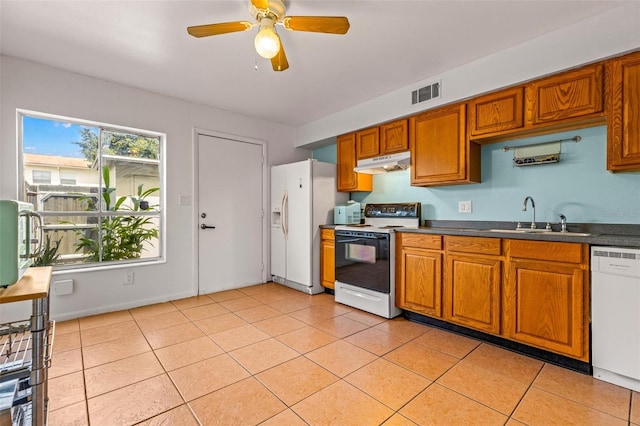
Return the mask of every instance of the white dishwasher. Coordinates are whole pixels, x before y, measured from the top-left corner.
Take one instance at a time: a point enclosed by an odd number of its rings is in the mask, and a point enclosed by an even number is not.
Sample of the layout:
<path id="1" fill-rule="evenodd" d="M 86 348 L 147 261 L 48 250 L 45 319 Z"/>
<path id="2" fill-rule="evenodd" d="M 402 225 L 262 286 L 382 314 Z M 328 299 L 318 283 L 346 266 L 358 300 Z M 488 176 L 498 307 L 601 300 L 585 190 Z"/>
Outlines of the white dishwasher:
<path id="1" fill-rule="evenodd" d="M 594 378 L 625 387 L 640 392 L 640 249 L 593 246 L 591 250 L 592 295 L 592 361 Z"/>

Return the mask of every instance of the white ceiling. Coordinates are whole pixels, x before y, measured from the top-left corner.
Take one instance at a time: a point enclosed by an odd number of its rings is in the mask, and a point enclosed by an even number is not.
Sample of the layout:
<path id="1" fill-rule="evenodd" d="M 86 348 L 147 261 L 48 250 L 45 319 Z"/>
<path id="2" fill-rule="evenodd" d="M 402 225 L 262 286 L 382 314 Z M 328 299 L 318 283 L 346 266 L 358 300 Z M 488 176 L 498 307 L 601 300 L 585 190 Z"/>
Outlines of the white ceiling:
<path id="1" fill-rule="evenodd" d="M 197 39 L 187 35 L 186 26 L 251 19 L 248 10 L 249 0 L 153 1 L 76 0 L 62 1 L 0 0 L 0 50 L 2 54 L 31 60 L 87 75 L 293 126 L 299 126 L 533 38 L 621 5 L 619 1 L 444 1 L 286 0 L 287 15 L 314 15 L 347 16 L 352 26 L 346 36 L 288 31 L 278 27 L 290 65 L 285 72 L 273 72 L 269 61 L 258 57 L 252 46 L 256 30 Z"/>

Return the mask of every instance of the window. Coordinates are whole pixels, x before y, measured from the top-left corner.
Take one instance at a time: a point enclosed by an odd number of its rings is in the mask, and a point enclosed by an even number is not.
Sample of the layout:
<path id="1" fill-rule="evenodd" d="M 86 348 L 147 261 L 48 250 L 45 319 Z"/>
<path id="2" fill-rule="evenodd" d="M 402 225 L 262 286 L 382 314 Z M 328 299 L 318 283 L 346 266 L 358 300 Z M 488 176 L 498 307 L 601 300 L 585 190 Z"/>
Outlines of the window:
<path id="1" fill-rule="evenodd" d="M 62 172 L 61 170 L 60 175 L 60 183 L 63 185 L 76 185 L 76 175 L 75 173 L 67 172 Z"/>
<path id="2" fill-rule="evenodd" d="M 37 170 L 33 170 L 32 172 L 32 176 L 33 184 L 50 184 L 51 182 L 51 171 Z"/>
<path id="3" fill-rule="evenodd" d="M 52 259 L 48 262 L 61 268 L 156 260 L 162 257 L 162 225 L 164 218 L 162 206 L 162 168 L 161 157 L 164 135 L 154 132 L 128 129 L 60 117 L 23 112 L 19 112 L 22 163 L 21 196 L 22 200 L 33 204 L 35 209 L 43 218 L 44 244 L 47 251 L 40 257 Z M 51 170 L 55 170 L 53 182 Z"/>

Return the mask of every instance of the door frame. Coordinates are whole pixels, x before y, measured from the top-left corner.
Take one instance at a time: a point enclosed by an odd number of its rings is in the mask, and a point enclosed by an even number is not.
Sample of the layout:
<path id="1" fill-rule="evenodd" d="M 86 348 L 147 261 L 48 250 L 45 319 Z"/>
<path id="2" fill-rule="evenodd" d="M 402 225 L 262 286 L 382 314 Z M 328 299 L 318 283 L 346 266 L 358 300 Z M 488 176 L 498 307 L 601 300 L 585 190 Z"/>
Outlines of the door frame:
<path id="1" fill-rule="evenodd" d="M 267 142 L 262 140 L 194 127 L 192 139 L 193 161 L 193 171 L 192 182 L 194 190 L 192 218 L 193 253 L 195 253 L 193 263 L 194 285 L 194 295 L 200 295 L 199 277 L 199 228 L 196 226 L 199 221 L 199 138 L 200 135 L 224 139 L 240 143 L 249 143 L 261 146 L 263 162 L 262 163 L 262 225 L 262 282 L 267 282 L 267 255 L 269 240 L 267 222 L 268 217 L 266 216 L 268 196 L 267 167 Z"/>

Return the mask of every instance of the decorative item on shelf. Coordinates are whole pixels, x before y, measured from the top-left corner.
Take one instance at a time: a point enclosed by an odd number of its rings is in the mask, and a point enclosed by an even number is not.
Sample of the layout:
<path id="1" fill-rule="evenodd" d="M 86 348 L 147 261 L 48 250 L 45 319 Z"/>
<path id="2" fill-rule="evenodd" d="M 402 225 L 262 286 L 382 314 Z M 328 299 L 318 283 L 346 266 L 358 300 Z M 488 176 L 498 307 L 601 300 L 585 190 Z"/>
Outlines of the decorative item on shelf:
<path id="1" fill-rule="evenodd" d="M 519 146 L 506 146 L 502 147 L 503 153 L 513 149 L 514 153 L 513 163 L 515 167 L 554 163 L 560 162 L 561 146 L 562 142 L 572 141 L 576 143 L 582 139 L 579 135 L 572 138 L 564 139 Z"/>

